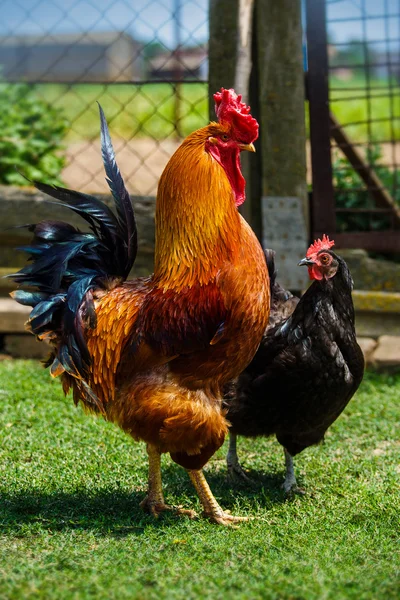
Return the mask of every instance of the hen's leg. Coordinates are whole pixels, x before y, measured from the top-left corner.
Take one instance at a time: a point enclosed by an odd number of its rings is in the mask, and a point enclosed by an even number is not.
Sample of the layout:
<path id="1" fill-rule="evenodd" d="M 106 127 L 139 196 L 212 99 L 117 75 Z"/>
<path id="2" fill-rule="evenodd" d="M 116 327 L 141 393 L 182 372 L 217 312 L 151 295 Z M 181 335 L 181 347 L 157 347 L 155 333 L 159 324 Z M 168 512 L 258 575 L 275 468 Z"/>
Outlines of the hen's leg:
<path id="1" fill-rule="evenodd" d="M 286 472 L 285 480 L 282 486 L 285 492 L 288 494 L 292 492 L 302 494 L 306 493 L 302 489 L 298 487 L 294 471 L 293 458 L 286 448 L 284 449 Z"/>
<path id="2" fill-rule="evenodd" d="M 168 510 L 187 515 L 190 517 L 195 517 L 195 512 L 190 510 L 185 510 L 180 507 L 176 507 L 165 504 L 162 488 L 161 469 L 161 455 L 157 448 L 151 444 L 147 444 L 146 449 L 147 449 L 149 464 L 148 487 L 148 494 L 140 504 L 141 508 L 150 513 L 156 518 L 162 512 Z"/>
<path id="3" fill-rule="evenodd" d="M 247 475 L 239 462 L 237 452 L 237 435 L 231 432 L 229 434 L 229 446 L 227 455 L 226 459 L 227 463 L 227 469 L 229 477 L 233 480 L 237 475 L 244 480 L 249 483 L 253 483 L 251 479 Z"/>
<path id="4" fill-rule="evenodd" d="M 248 517 L 235 517 L 226 512 L 221 508 L 213 495 L 202 471 L 200 470 L 188 470 L 188 473 L 193 484 L 196 490 L 204 510 L 204 515 L 214 522 L 223 525 L 231 525 L 237 522 L 248 521 Z"/>

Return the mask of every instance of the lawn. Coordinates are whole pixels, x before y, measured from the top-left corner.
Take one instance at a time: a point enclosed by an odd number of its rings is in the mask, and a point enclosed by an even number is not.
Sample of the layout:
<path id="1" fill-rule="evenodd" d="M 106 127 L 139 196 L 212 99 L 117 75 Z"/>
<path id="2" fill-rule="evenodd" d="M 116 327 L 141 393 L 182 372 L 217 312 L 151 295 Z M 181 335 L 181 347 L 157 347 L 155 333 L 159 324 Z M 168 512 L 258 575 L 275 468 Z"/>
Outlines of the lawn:
<path id="1" fill-rule="evenodd" d="M 42 84 L 35 86 L 36 93 L 52 105 L 61 109 L 70 123 L 66 142 L 94 139 L 98 138 L 98 118 L 97 101 L 101 103 L 105 111 L 113 135 L 128 140 L 135 136 L 150 137 L 161 140 L 175 134 L 175 87 L 171 83 L 152 84 L 112 84 L 108 85 L 94 84 Z M 341 124 L 356 123 L 345 130 L 354 141 L 363 142 L 367 140 L 368 126 L 366 121 L 370 115 L 374 122 L 371 126 L 371 137 L 377 141 L 389 141 L 393 132 L 395 139 L 400 140 L 400 97 L 398 85 L 393 88 L 393 99 L 388 98 L 388 82 L 383 79 L 369 82 L 373 88 L 369 107 L 365 95 L 365 81 L 361 76 L 348 81 L 330 78 L 331 96 L 331 109 Z M 208 123 L 208 83 L 182 83 L 179 90 L 181 100 L 179 111 L 180 132 L 183 137 Z M 395 119 L 390 120 L 391 113 Z"/>
<path id="2" fill-rule="evenodd" d="M 145 492 L 147 471 L 144 447 L 134 443 L 116 427 L 88 415 L 63 396 L 58 383 L 36 364 L 25 360 L 0 362 L 1 434 L 1 494 L 0 597 L 7 599 L 33 598 L 54 599 L 192 599 L 363 600 L 397 599 L 400 582 L 399 572 L 400 456 L 399 434 L 400 410 L 400 375 L 388 377 L 368 374 L 358 394 L 330 431 L 323 446 L 306 450 L 296 461 L 299 482 L 307 491 L 306 496 L 286 499 L 280 487 L 283 477 L 282 451 L 274 440 L 240 440 L 239 452 L 255 483 L 254 488 L 227 484 L 224 467 L 224 449 L 220 450 L 207 467 L 208 479 L 223 508 L 255 518 L 236 529 L 218 527 L 205 520 L 192 520 L 164 514 L 158 521 L 142 513 L 138 505 Z M 164 456 L 163 469 L 167 502 L 200 508 L 185 472 Z"/>
<path id="3" fill-rule="evenodd" d="M 371 99 L 367 100 L 366 83 L 365 78 L 359 76 L 346 81 L 330 78 L 330 108 L 341 125 L 352 124 L 346 128 L 347 135 L 356 142 L 367 142 L 370 136 L 374 142 L 388 142 L 392 140 L 400 141 L 400 87 L 397 81 L 389 82 L 385 79 L 371 80 L 369 84 L 371 88 L 369 94 Z M 369 125 L 368 120 L 372 121 Z"/>
<path id="4" fill-rule="evenodd" d="M 156 139 L 163 139 L 176 134 L 175 128 L 176 106 L 175 86 L 168 83 L 156 84 L 112 84 L 108 85 L 96 84 L 42 84 L 35 86 L 36 93 L 54 106 L 60 108 L 70 123 L 66 140 L 70 142 L 98 138 L 98 101 L 103 107 L 113 135 L 128 140 L 135 136 L 150 137 Z M 208 123 L 208 85 L 203 83 L 184 83 L 179 86 L 180 102 L 178 116 L 180 133 L 183 137 Z"/>

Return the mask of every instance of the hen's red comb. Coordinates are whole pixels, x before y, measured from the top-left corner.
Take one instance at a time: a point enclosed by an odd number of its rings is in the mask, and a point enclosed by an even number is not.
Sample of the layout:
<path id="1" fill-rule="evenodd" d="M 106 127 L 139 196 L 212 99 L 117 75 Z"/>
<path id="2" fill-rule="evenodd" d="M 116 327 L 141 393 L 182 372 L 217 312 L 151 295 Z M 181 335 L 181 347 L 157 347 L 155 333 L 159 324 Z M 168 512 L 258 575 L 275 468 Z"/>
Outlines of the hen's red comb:
<path id="1" fill-rule="evenodd" d="M 324 234 L 321 241 L 321 239 L 319 239 L 315 240 L 313 244 L 310 246 L 307 252 L 306 257 L 310 257 L 310 256 L 318 253 L 319 251 L 324 250 L 329 250 L 335 243 L 333 240 L 331 241 L 328 236 Z"/>
<path id="2" fill-rule="evenodd" d="M 237 95 L 233 89 L 227 89 L 221 88 L 220 92 L 215 93 L 213 97 L 215 101 L 215 112 L 220 123 L 230 123 L 233 129 L 236 138 L 242 142 L 251 143 L 257 139 L 259 126 L 257 121 L 250 114 L 250 107 L 243 103 L 241 95 Z"/>

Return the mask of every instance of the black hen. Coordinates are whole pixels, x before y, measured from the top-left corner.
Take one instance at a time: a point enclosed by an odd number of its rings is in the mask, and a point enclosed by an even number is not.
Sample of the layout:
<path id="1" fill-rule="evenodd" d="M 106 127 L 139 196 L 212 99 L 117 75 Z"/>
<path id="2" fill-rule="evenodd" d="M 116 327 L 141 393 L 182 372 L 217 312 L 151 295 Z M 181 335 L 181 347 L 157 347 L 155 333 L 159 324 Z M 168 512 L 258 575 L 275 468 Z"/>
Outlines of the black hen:
<path id="1" fill-rule="evenodd" d="M 231 427 L 230 445 L 227 460 L 229 472 L 244 475 L 237 458 L 236 447 L 236 435 L 242 435 L 251 437 L 275 435 L 285 451 L 286 477 L 283 486 L 286 492 L 297 489 L 292 457 L 306 448 L 323 440 L 324 434 L 344 409 L 361 383 L 364 370 L 364 358 L 356 339 L 354 320 L 354 309 L 351 294 L 353 282 L 346 263 L 329 248 L 334 244 L 325 236 L 310 247 L 305 258 L 298 264 L 308 266 L 310 278 L 315 280 L 299 301 L 291 296 L 276 283 L 272 287 L 271 321 L 265 333 L 259 349 L 250 365 L 226 391 L 225 402 Z M 270 274 L 274 273 L 273 254 L 266 255 Z"/>

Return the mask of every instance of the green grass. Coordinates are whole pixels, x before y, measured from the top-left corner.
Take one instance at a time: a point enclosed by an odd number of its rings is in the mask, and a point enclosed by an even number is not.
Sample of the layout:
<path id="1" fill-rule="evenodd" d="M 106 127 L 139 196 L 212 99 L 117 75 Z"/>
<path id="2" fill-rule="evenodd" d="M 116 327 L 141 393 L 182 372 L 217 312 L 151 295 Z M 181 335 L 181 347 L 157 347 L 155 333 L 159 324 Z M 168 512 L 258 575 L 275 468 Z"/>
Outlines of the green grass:
<path id="1" fill-rule="evenodd" d="M 162 139 L 175 134 L 175 93 L 172 85 L 166 84 L 127 85 L 75 84 L 70 86 L 65 84 L 36 85 L 35 90 L 40 97 L 44 98 L 54 106 L 62 109 L 70 124 L 67 141 L 75 141 L 98 138 L 99 130 L 98 101 L 103 107 L 113 135 L 128 140 L 137 135 Z M 180 86 L 180 107 L 179 120 L 180 134 L 185 136 L 208 123 L 208 84 L 184 84 Z"/>
<path id="2" fill-rule="evenodd" d="M 37 95 L 62 110 L 70 125 L 66 140 L 68 142 L 98 139 L 98 118 L 97 101 L 101 103 L 105 111 L 113 135 L 127 140 L 137 135 L 161 140 L 176 135 L 175 126 L 175 96 L 174 87 L 167 83 L 142 84 L 115 84 L 37 84 L 35 88 Z M 382 87 L 371 92 L 372 98 L 369 108 L 371 112 L 369 116 L 367 101 L 359 97 L 365 94 L 365 80 L 359 76 L 347 82 L 331 78 L 331 100 L 342 98 L 338 102 L 332 101 L 331 108 L 340 123 L 360 123 L 346 128 L 348 135 L 356 141 L 367 141 L 368 124 L 358 122 L 367 120 L 370 115 L 372 119 L 388 119 L 372 123 L 371 128 L 372 139 L 379 141 L 391 139 L 392 127 L 395 138 L 400 140 L 400 95 L 396 86 L 392 102 L 388 97 L 379 97 L 389 89 L 385 80 L 371 81 L 371 86 Z M 184 82 L 180 87 L 179 127 L 181 136 L 185 136 L 208 123 L 208 85 L 204 83 L 189 84 Z M 391 111 L 397 118 L 390 122 Z M 349 87 L 357 88 L 348 92 Z"/>
<path id="3" fill-rule="evenodd" d="M 67 137 L 68 142 L 89 139 L 98 139 L 98 114 L 96 100 L 101 103 L 107 116 L 112 134 L 125 139 L 130 139 L 134 136 L 144 136 L 162 139 L 175 134 L 175 98 L 173 85 L 167 83 L 143 84 L 142 85 L 60 84 L 38 84 L 35 89 L 40 97 L 44 98 L 53 105 L 62 109 L 71 125 Z M 367 100 L 359 98 L 365 94 L 365 81 L 361 76 L 348 81 L 331 79 L 331 99 L 345 98 L 331 103 L 331 108 L 340 123 L 352 123 L 367 120 L 369 116 Z M 392 127 L 395 138 L 400 140 L 400 95 L 397 88 L 392 104 L 390 98 L 378 97 L 387 91 L 387 82 L 383 80 L 371 81 L 371 86 L 381 86 L 381 89 L 373 90 L 370 108 L 372 119 L 389 119 L 371 124 L 371 135 L 373 140 L 379 141 L 391 139 Z M 180 109 L 180 133 L 185 136 L 208 123 L 208 85 L 204 83 L 192 84 L 183 83 L 180 89 L 181 100 Z M 368 124 L 362 123 L 346 128 L 348 135 L 356 141 L 367 141 Z M 391 110 L 397 119 L 390 121 Z M 359 90 L 346 91 L 350 86 Z"/>
<path id="4" fill-rule="evenodd" d="M 369 103 L 365 98 L 366 81 L 361 77 L 356 77 L 348 81 L 343 81 L 336 79 L 330 79 L 330 85 L 331 91 L 330 96 L 331 102 L 330 107 L 340 124 L 356 123 L 346 128 L 347 135 L 353 140 L 359 142 L 367 142 L 370 133 L 372 141 L 390 141 L 393 135 L 395 140 L 400 141 L 400 92 L 398 83 L 393 82 L 392 98 L 388 97 L 390 90 L 387 80 L 372 80 L 369 85 L 373 88 L 370 93 L 371 97 Z M 368 119 L 372 121 L 369 129 L 368 123 L 359 123 Z M 354 88 L 349 90 L 346 88 Z"/>
<path id="5" fill-rule="evenodd" d="M 205 599 L 344 600 L 398 599 L 399 579 L 399 466 L 400 376 L 367 375 L 361 389 L 328 434 L 324 446 L 308 449 L 295 460 L 300 484 L 306 488 L 308 495 L 286 500 L 280 486 L 283 476 L 282 450 L 274 440 L 240 440 L 239 452 L 256 483 L 254 489 L 226 484 L 223 448 L 207 466 L 208 479 L 222 506 L 236 514 L 256 517 L 235 530 L 213 525 L 205 520 L 190 520 L 166 514 L 155 521 L 138 508 L 146 487 L 146 459 L 143 444 L 135 444 L 113 425 L 86 415 L 63 397 L 58 383 L 36 364 L 22 361 L 0 362 L 1 435 L 0 524 L 0 597 L 7 599 L 33 598 L 54 599 Z M 163 473 L 167 501 L 199 509 L 199 503 L 184 471 L 164 456 Z"/>
<path id="6" fill-rule="evenodd" d="M 103 106 L 113 135 L 128 140 L 135 136 L 151 137 L 160 140 L 176 135 L 175 126 L 175 89 L 170 83 L 138 84 L 81 84 L 36 84 L 35 89 L 38 96 L 58 108 L 62 110 L 69 123 L 67 142 L 97 139 L 99 131 L 97 101 Z M 393 132 L 395 139 L 400 140 L 400 97 L 398 85 L 394 90 L 393 100 L 387 97 L 379 97 L 388 92 L 388 84 L 386 80 L 371 81 L 369 85 L 381 87 L 370 92 L 372 97 L 369 107 L 365 98 L 365 80 L 360 76 L 347 81 L 332 78 L 330 82 L 331 92 L 331 108 L 341 124 L 358 123 L 345 129 L 348 135 L 357 142 L 367 141 L 368 124 L 358 122 L 367 120 L 370 116 L 373 120 L 386 119 L 372 123 L 370 132 L 373 140 L 378 141 L 390 140 Z M 184 82 L 180 87 L 179 132 L 183 137 L 208 123 L 208 84 L 204 83 L 189 84 Z M 397 118 L 390 121 L 391 113 Z M 13 84 L 2 83 L 1 87 Z M 348 92 L 348 87 L 355 88 Z"/>

